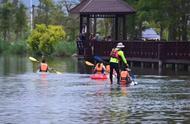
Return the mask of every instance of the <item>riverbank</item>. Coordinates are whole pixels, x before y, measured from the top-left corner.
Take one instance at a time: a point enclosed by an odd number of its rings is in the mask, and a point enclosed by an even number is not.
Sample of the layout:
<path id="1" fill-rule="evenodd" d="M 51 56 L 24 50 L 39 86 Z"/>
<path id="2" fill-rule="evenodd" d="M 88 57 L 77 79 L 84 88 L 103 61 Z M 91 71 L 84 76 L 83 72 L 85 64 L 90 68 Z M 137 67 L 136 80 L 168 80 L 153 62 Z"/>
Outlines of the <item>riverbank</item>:
<path id="1" fill-rule="evenodd" d="M 29 48 L 26 40 L 21 40 L 13 42 L 11 42 L 0 40 L 0 55 L 24 55 L 22 56 L 30 55 L 34 55 L 33 50 L 32 52 Z M 69 57 L 73 55 L 74 53 L 75 55 L 77 50 L 76 45 L 77 44 L 73 41 L 62 41 L 64 42 L 60 42 L 54 46 L 54 52 L 47 56 L 62 57 Z M 42 55 L 37 55 L 40 56 Z"/>

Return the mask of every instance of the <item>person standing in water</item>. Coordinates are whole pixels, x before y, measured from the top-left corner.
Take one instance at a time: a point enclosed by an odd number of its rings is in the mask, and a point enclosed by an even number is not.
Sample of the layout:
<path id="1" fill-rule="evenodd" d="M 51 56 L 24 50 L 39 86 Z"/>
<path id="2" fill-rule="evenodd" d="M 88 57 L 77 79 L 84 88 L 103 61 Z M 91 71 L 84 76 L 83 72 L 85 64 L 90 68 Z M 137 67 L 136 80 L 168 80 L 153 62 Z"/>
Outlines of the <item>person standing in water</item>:
<path id="1" fill-rule="evenodd" d="M 125 64 L 126 67 L 128 68 L 127 60 L 126 59 L 123 51 L 121 50 L 125 47 L 122 42 L 121 42 L 117 44 L 116 48 L 113 48 L 110 54 L 110 62 L 109 60 L 110 66 L 110 81 L 112 85 L 113 83 L 113 70 L 115 70 L 117 74 L 117 84 L 121 85 L 120 84 L 120 70 L 119 63 L 121 59 Z"/>

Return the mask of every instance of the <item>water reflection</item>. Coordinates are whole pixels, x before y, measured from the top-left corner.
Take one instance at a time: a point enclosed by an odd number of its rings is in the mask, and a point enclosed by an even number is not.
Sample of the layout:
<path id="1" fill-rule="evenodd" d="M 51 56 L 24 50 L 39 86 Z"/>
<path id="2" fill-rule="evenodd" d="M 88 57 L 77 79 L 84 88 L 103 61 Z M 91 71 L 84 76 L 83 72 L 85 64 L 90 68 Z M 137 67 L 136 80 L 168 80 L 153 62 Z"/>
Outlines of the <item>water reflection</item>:
<path id="1" fill-rule="evenodd" d="M 28 58 L 29 57 L 13 56 L 0 56 L 0 63 L 4 66 L 0 66 L 0 75 L 19 74 L 29 72 L 37 72 L 37 71 L 39 67 L 39 63 L 35 62 L 31 62 Z M 85 65 L 83 60 L 78 59 L 74 57 L 67 57 L 65 58 L 47 58 L 47 61 L 50 67 L 54 68 L 59 71 L 62 72 L 71 73 L 90 74 L 92 73 L 93 67 Z M 132 73 L 135 75 L 160 75 L 157 69 L 145 68 L 133 67 L 132 69 Z M 177 71 L 177 72 L 169 68 L 167 69 L 163 69 L 161 75 L 178 76 L 179 75 L 190 75 L 190 73 L 187 71 L 183 71 L 181 70 Z M 37 58 L 37 59 L 41 60 L 38 58 Z"/>
<path id="2" fill-rule="evenodd" d="M 27 63 L 25 59 L 22 58 L 24 57 L 16 56 L 0 56 L 0 65 L 1 63 L 0 70 L 0 75 L 6 75 L 14 73 L 17 74 L 25 72 L 26 70 L 27 65 L 25 64 Z"/>
<path id="3" fill-rule="evenodd" d="M 5 124 L 58 124 L 71 124 L 112 123 L 124 124 L 127 123 L 154 123 L 158 124 L 177 123 L 188 123 L 190 120 L 190 77 L 187 75 L 177 75 L 173 76 L 167 75 L 164 76 L 153 74 L 144 75 L 143 73 L 139 74 L 138 69 L 133 71 L 137 76 L 138 85 L 127 87 L 124 83 L 119 86 L 115 83 L 111 86 L 109 80 L 90 80 L 90 75 L 85 72 L 90 71 L 89 67 L 85 67 L 82 61 L 78 61 L 77 59 L 69 58 L 56 59 L 54 60 L 48 59 L 48 63 L 53 67 L 65 73 L 58 75 L 54 73 L 33 73 L 33 69 L 34 65 L 25 57 L 16 57 L 14 58 L 7 58 L 6 63 L 10 64 L 11 68 L 2 66 L 0 68 L 0 123 Z M 0 57 L 0 61 L 3 66 L 5 64 L 5 58 Z M 3 71 L 8 70 L 6 73 Z"/>
<path id="4" fill-rule="evenodd" d="M 126 84 L 122 84 L 120 85 L 115 85 L 117 86 L 111 85 L 110 88 L 110 95 L 113 96 L 118 96 L 116 97 L 123 96 L 127 96 L 127 85 Z"/>
<path id="5" fill-rule="evenodd" d="M 0 56 L 0 64 L 3 66 L 0 66 L 0 75 L 4 75 L 19 74 L 30 72 L 34 72 L 36 73 L 39 67 L 39 63 L 37 62 L 33 62 L 28 59 L 28 57 L 16 56 Z M 47 61 L 50 67 L 54 68 L 61 72 L 65 72 L 69 73 L 71 72 L 73 73 L 77 73 L 79 69 L 78 68 L 77 64 L 78 62 L 77 58 L 47 58 Z M 81 66 L 79 67 L 81 67 L 85 64 L 80 64 Z M 36 59 L 40 60 L 39 58 Z"/>

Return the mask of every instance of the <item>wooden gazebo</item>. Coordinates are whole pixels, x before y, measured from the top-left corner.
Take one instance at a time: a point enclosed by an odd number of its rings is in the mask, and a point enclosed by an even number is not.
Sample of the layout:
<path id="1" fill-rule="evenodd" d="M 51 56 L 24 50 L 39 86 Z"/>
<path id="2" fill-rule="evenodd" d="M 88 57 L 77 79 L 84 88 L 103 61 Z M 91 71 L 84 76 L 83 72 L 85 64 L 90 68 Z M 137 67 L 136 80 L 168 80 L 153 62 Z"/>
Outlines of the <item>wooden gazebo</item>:
<path id="1" fill-rule="evenodd" d="M 112 38 L 112 41 L 125 40 L 127 39 L 126 15 L 135 13 L 135 10 L 125 2 L 122 0 L 83 0 L 80 4 L 71 9 L 70 13 L 73 14 L 79 14 L 80 16 L 80 34 L 83 34 L 85 38 L 78 42 L 79 55 L 81 55 L 85 57 L 89 57 L 93 56 L 95 52 L 93 52 L 97 50 L 94 46 L 94 49 L 92 49 L 93 45 L 91 39 L 89 39 L 90 34 L 96 34 L 96 23 L 97 18 L 111 18 L 113 19 L 114 31 Z M 93 43 L 95 42 L 97 41 L 93 41 Z M 93 21 L 93 26 L 92 24 Z"/>
<path id="2" fill-rule="evenodd" d="M 82 39 L 77 39 L 78 52 L 78 56 L 86 58 L 91 58 L 96 55 L 101 57 L 107 59 L 109 58 L 109 54 L 112 48 L 115 47 L 118 42 L 122 42 L 126 46 L 124 51 L 128 61 L 130 61 L 130 64 L 132 67 L 133 63 L 140 62 L 143 68 L 144 63 L 150 63 L 154 66 L 155 63 L 158 63 L 159 73 L 163 65 L 170 64 L 174 64 L 176 71 L 178 64 L 188 65 L 190 71 L 190 42 L 180 42 L 172 41 L 168 42 L 156 41 L 158 42 L 152 41 L 147 42 L 139 41 L 127 42 L 127 28 L 126 24 L 127 20 L 127 15 L 135 13 L 135 10 L 125 2 L 122 0 L 83 0 L 82 2 L 71 10 L 71 14 L 80 14 L 80 34 L 82 34 Z M 89 37 L 90 33 L 96 33 L 96 18 L 113 18 L 113 28 L 114 28 L 112 36 L 112 41 L 104 41 L 106 40 L 98 41 L 95 39 L 90 39 Z M 93 26 L 92 22 L 93 20 Z"/>

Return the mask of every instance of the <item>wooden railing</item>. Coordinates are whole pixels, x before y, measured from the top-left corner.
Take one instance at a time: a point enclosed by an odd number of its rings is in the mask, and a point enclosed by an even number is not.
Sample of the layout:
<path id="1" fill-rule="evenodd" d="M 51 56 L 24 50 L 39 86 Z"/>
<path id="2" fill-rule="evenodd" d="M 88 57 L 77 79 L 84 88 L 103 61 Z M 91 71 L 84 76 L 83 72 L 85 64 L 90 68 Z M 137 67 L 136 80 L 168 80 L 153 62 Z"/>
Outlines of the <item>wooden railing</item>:
<path id="1" fill-rule="evenodd" d="M 150 59 L 163 60 L 181 60 L 190 61 L 190 42 L 164 42 L 158 41 L 160 42 L 152 41 L 147 41 L 149 42 L 141 41 L 135 41 L 131 42 L 124 42 L 122 43 L 126 46 L 124 49 L 125 54 L 127 57 L 134 58 Z M 83 50 L 85 51 L 80 53 L 84 53 L 83 55 L 88 57 L 91 56 L 96 55 L 105 57 L 109 57 L 110 52 L 112 48 L 116 47 L 116 46 L 119 41 L 114 41 L 110 42 L 106 41 L 99 41 L 101 42 L 95 41 L 90 41 L 93 42 L 89 45 L 85 45 L 85 46 Z"/>

